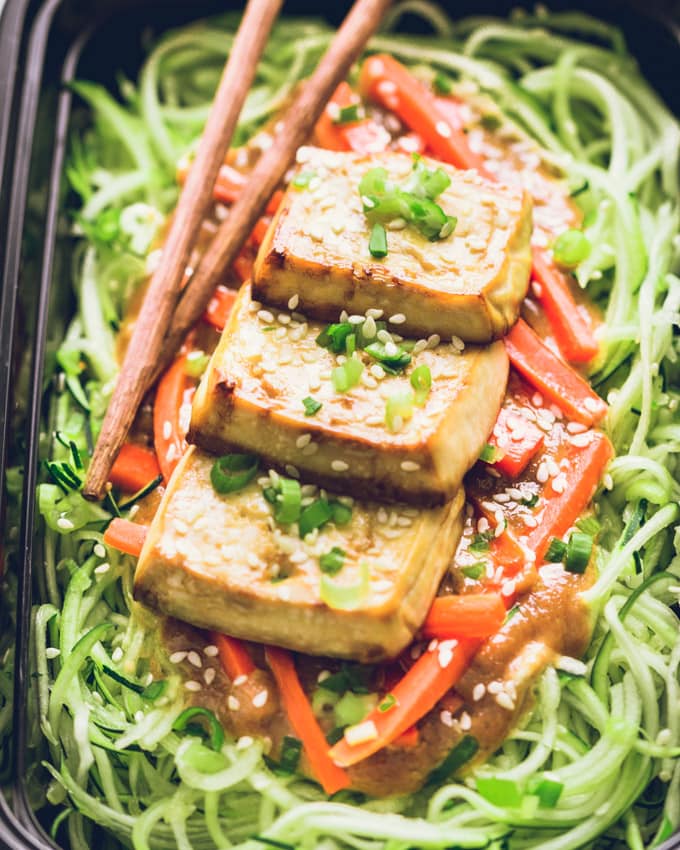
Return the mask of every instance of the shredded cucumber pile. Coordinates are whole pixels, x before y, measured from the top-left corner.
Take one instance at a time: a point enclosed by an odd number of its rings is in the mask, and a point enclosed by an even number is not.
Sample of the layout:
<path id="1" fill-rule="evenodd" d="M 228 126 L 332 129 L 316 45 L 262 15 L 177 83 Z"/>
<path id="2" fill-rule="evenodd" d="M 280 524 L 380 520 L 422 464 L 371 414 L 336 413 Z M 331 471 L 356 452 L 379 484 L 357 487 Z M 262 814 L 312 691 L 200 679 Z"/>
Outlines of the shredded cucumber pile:
<path id="1" fill-rule="evenodd" d="M 598 619 L 583 669 L 548 669 L 537 684 L 534 710 L 497 753 L 463 782 L 449 782 L 408 797 L 373 800 L 346 790 L 329 802 L 313 782 L 271 773 L 256 742 L 227 740 L 217 752 L 190 731 L 172 731 L 187 695 L 157 638 L 154 619 L 132 601 L 133 560 L 103 545 L 101 530 L 117 506 L 86 503 L 78 490 L 116 376 L 115 335 L 127 303 L 145 274 L 145 256 L 176 197 L 175 165 L 196 146 L 238 19 L 227 17 L 167 34 L 152 50 L 136 83 L 121 79 L 119 101 L 94 83 L 78 83 L 75 90 L 90 106 L 72 143 L 67 179 L 83 201 L 75 222 L 84 235 L 73 261 L 77 310 L 58 355 L 58 388 L 52 403 L 51 481 L 40 485 L 39 504 L 44 523 L 44 603 L 35 611 L 35 684 L 45 745 L 36 744 L 35 792 L 40 802 L 62 806 L 52 829 L 75 850 L 131 845 L 137 850 L 152 848 L 297 848 L 310 850 L 503 847 L 560 850 L 581 847 L 653 847 L 680 827 L 680 642 L 677 616 L 671 607 L 680 594 L 679 479 L 680 428 L 678 380 L 680 281 L 677 276 L 679 126 L 639 74 L 618 30 L 580 14 L 522 16 L 508 22 L 483 18 L 453 24 L 441 9 L 421 0 L 407 0 L 392 11 L 388 31 L 406 11 L 426 19 L 435 32 L 431 38 L 384 33 L 372 40 L 370 49 L 391 52 L 425 79 L 440 71 L 475 84 L 544 147 L 551 161 L 564 168 L 583 212 L 591 253 L 578 267 L 577 278 L 605 313 L 602 352 L 590 379 L 611 405 L 605 426 L 617 449 L 590 522 L 599 533 L 599 579 L 585 595 Z M 290 19 L 277 24 L 241 118 L 236 143 L 245 142 L 284 104 L 296 82 L 311 71 L 333 33 L 319 22 Z M 475 786 L 478 777 L 493 778 L 484 797 Z"/>

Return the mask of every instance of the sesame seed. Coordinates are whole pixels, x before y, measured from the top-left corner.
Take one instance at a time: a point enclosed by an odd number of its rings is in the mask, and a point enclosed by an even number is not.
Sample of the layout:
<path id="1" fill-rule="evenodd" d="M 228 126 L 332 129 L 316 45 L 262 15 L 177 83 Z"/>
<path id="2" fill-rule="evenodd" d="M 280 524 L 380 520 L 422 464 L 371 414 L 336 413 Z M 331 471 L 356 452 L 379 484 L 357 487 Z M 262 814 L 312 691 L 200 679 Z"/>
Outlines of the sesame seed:
<path id="1" fill-rule="evenodd" d="M 546 483 L 550 477 L 548 469 L 545 462 L 541 462 L 536 473 L 536 480 L 540 483 Z"/>
<path id="2" fill-rule="evenodd" d="M 588 430 L 587 426 L 577 422 L 570 422 L 565 426 L 568 432 L 573 435 L 582 434 Z"/>
<path id="3" fill-rule="evenodd" d="M 258 320 L 268 323 L 273 323 L 274 317 L 272 313 L 268 310 L 264 309 L 260 309 L 257 313 Z"/>
<path id="4" fill-rule="evenodd" d="M 427 347 L 431 349 L 436 348 L 440 344 L 441 340 L 440 336 L 437 334 L 433 334 L 428 337 L 427 342 Z"/>
<path id="5" fill-rule="evenodd" d="M 163 421 L 163 436 L 165 440 L 170 439 L 172 432 L 172 423 L 168 420 Z"/>
<path id="6" fill-rule="evenodd" d="M 99 565 L 94 569 L 94 573 L 100 575 L 106 573 L 110 568 L 110 564 L 105 562 Z"/>
<path id="7" fill-rule="evenodd" d="M 201 690 L 201 683 L 197 681 L 193 680 L 188 680 L 190 681 L 185 682 L 184 686 L 187 691 L 193 692 L 197 692 Z"/>
<path id="8" fill-rule="evenodd" d="M 444 138 L 450 138 L 452 133 L 451 127 L 449 125 L 446 121 L 437 121 L 435 128 L 437 133 Z"/>
<path id="9" fill-rule="evenodd" d="M 60 655 L 60 649 L 56 647 L 46 647 L 45 654 L 46 658 L 50 660 L 55 658 Z"/>
<path id="10" fill-rule="evenodd" d="M 182 662 L 187 658 L 188 652 L 186 651 L 176 651 L 170 655 L 169 659 L 172 664 L 178 664 Z"/>
<path id="11" fill-rule="evenodd" d="M 233 682 L 234 686 L 239 686 L 243 684 L 247 681 L 247 677 L 244 673 L 235 678 Z"/>
<path id="12" fill-rule="evenodd" d="M 240 707 L 240 703 L 238 699 L 233 695 L 229 695 L 227 699 L 227 705 L 230 711 L 237 711 Z"/>
<path id="13" fill-rule="evenodd" d="M 419 463 L 412 461 L 406 460 L 402 461 L 400 465 L 402 470 L 406 472 L 413 472 L 417 471 L 421 468 Z"/>
<path id="14" fill-rule="evenodd" d="M 458 351 L 463 351 L 465 347 L 465 343 L 460 337 L 456 335 L 452 335 L 451 339 L 451 343 L 454 348 Z"/>
<path id="15" fill-rule="evenodd" d="M 586 432 L 584 433 L 575 435 L 570 438 L 570 442 L 573 446 L 581 448 L 589 445 L 592 441 L 592 432 Z"/>
<path id="16" fill-rule="evenodd" d="M 513 710 L 515 706 L 514 702 L 510 696 L 510 695 L 503 691 L 496 695 L 495 700 L 498 705 L 502 708 L 509 710 Z"/>
<path id="17" fill-rule="evenodd" d="M 382 309 L 376 308 L 371 308 L 366 311 L 366 316 L 370 318 L 377 319 L 381 318 L 384 312 Z"/>
<path id="18" fill-rule="evenodd" d="M 448 710 L 442 710 L 440 713 L 440 719 L 441 723 L 449 728 L 453 726 L 453 718 L 451 712 Z"/>
<path id="19" fill-rule="evenodd" d="M 200 655 L 195 651 L 193 650 L 188 652 L 187 659 L 191 665 L 200 668 L 202 665 L 202 661 Z"/>
<path id="20" fill-rule="evenodd" d="M 96 543 L 93 549 L 93 552 L 96 557 L 103 558 L 106 556 L 106 548 L 100 543 Z"/>
<path id="21" fill-rule="evenodd" d="M 473 700 L 477 702 L 481 700 L 486 694 L 486 686 L 480 682 L 475 685 L 473 689 L 472 694 Z"/>
<path id="22" fill-rule="evenodd" d="M 304 448 L 306 446 L 310 443 L 311 439 L 311 433 L 306 433 L 299 436 L 296 440 L 296 447 L 300 449 Z"/>
<path id="23" fill-rule="evenodd" d="M 656 740 L 657 745 L 664 747 L 670 744 L 673 739 L 673 734 L 670 728 L 663 728 L 658 734 Z"/>
<path id="24" fill-rule="evenodd" d="M 553 479 L 552 484 L 552 488 L 555 493 L 560 494 L 564 493 L 566 489 L 567 484 L 566 480 L 562 475 Z"/>
<path id="25" fill-rule="evenodd" d="M 389 357 L 396 357 L 399 353 L 399 349 L 393 341 L 390 341 L 385 344 L 385 354 Z"/>
<path id="26" fill-rule="evenodd" d="M 590 412 L 597 412 L 599 409 L 599 404 L 595 399 L 591 398 L 586 398 L 584 402 L 585 408 Z"/>
<path id="27" fill-rule="evenodd" d="M 124 655 L 123 649 L 120 647 L 118 647 L 113 650 L 111 657 L 113 662 L 117 663 L 121 661 Z"/>
<path id="28" fill-rule="evenodd" d="M 403 324 L 406 320 L 406 316 L 402 313 L 398 313 L 389 317 L 388 321 L 393 324 Z"/>
<path id="29" fill-rule="evenodd" d="M 462 731 L 467 731 L 471 729 L 472 723 L 470 715 L 466 712 L 463 712 L 460 717 L 459 722 L 460 727 Z"/>
<path id="30" fill-rule="evenodd" d="M 390 333 L 385 329 L 380 329 L 382 330 L 377 331 L 377 337 L 379 341 L 385 344 L 392 342 L 392 337 Z"/>
<path id="31" fill-rule="evenodd" d="M 208 657 L 215 657 L 219 654 L 219 650 L 217 646 L 211 644 L 204 647 L 203 652 Z"/>
<path id="32" fill-rule="evenodd" d="M 556 663 L 556 668 L 577 676 L 583 676 L 587 671 L 587 667 L 581 660 L 565 655 L 559 657 Z"/>
<path id="33" fill-rule="evenodd" d="M 480 534 L 484 534 L 489 530 L 490 524 L 486 517 L 481 517 L 477 523 L 477 532 Z"/>
<path id="34" fill-rule="evenodd" d="M 331 462 L 331 467 L 333 471 L 340 472 L 344 472 L 348 470 L 350 466 L 346 462 L 339 459 L 336 459 Z"/>
<path id="35" fill-rule="evenodd" d="M 342 323 L 347 322 L 349 317 L 347 312 L 346 310 L 342 310 L 339 319 L 340 323 Z"/>
<path id="36" fill-rule="evenodd" d="M 316 444 L 311 442 L 302 448 L 302 452 L 303 456 L 310 456 L 314 454 L 318 451 L 318 444 Z"/>
<path id="37" fill-rule="evenodd" d="M 440 643 L 437 650 L 438 652 L 438 660 L 439 666 L 443 669 L 449 666 L 453 658 L 453 650 L 457 645 L 457 640 L 447 640 Z"/>
<path id="38" fill-rule="evenodd" d="M 204 670 L 203 676 L 204 680 L 207 685 L 211 685 L 216 677 L 216 668 L 210 667 Z"/>
<path id="39" fill-rule="evenodd" d="M 284 468 L 287 474 L 292 478 L 298 479 L 300 478 L 300 474 L 297 468 L 291 464 L 286 464 Z"/>
<path id="40" fill-rule="evenodd" d="M 502 683 L 499 681 L 491 681 L 487 686 L 487 691 L 491 694 L 496 695 L 502 691 L 503 689 Z"/>
<path id="41" fill-rule="evenodd" d="M 289 310 L 294 310 L 298 307 L 299 303 L 299 295 L 296 293 L 289 299 L 287 305 Z"/>
<path id="42" fill-rule="evenodd" d="M 357 325 L 362 324 L 365 320 L 365 316 L 357 314 L 353 314 L 348 317 L 348 322 L 353 325 Z"/>
<path id="43" fill-rule="evenodd" d="M 614 485 L 613 479 L 610 473 L 606 473 L 603 478 L 603 485 L 606 490 L 612 490 Z"/>
<path id="44" fill-rule="evenodd" d="M 376 336 L 377 330 L 376 321 L 372 316 L 368 316 L 363 324 L 362 333 L 365 339 L 372 339 Z"/>
<path id="45" fill-rule="evenodd" d="M 264 689 L 253 696 L 252 701 L 253 706 L 257 708 L 261 708 L 266 704 L 268 697 L 268 690 Z"/>
<path id="46" fill-rule="evenodd" d="M 236 743 L 236 749 L 239 750 L 247 749 L 249 747 L 253 744 L 253 738 L 250 736 L 245 735 L 245 736 L 240 737 Z"/>
<path id="47" fill-rule="evenodd" d="M 60 517 L 56 523 L 58 528 L 64 530 L 72 530 L 74 527 L 74 523 L 65 517 Z"/>

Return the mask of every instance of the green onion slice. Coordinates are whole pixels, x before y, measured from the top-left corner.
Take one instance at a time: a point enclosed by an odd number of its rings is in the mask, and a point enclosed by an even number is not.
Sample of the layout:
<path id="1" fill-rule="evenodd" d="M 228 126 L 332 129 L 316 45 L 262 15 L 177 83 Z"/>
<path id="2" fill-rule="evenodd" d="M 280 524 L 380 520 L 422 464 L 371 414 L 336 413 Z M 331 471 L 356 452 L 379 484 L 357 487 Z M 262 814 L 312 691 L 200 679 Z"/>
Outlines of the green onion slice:
<path id="1" fill-rule="evenodd" d="M 387 399 L 385 410 L 385 421 L 388 429 L 394 433 L 398 432 L 401 428 L 404 422 L 411 419 L 413 414 L 414 396 L 413 392 L 409 390 L 403 390 L 393 394 Z"/>
<path id="2" fill-rule="evenodd" d="M 566 268 L 571 269 L 576 267 L 590 255 L 591 251 L 591 244 L 585 235 L 580 230 L 570 229 L 561 234 L 556 240 L 553 246 L 553 255 L 556 262 L 560 265 Z"/>
<path id="3" fill-rule="evenodd" d="M 297 770 L 299 763 L 302 750 L 302 743 L 298 738 L 286 735 L 283 739 L 279 759 L 278 769 L 284 772 L 292 774 Z"/>
<path id="4" fill-rule="evenodd" d="M 323 573 L 329 575 L 335 575 L 343 568 L 346 552 L 338 546 L 334 546 L 330 551 L 321 555 L 319 559 L 320 568 Z"/>
<path id="5" fill-rule="evenodd" d="M 481 561 L 471 565 L 462 567 L 461 571 L 468 579 L 477 580 L 486 572 L 486 562 Z"/>
<path id="6" fill-rule="evenodd" d="M 449 77 L 441 72 L 437 72 L 433 81 L 433 86 L 436 93 L 443 95 L 449 95 L 452 91 L 452 82 Z"/>
<path id="7" fill-rule="evenodd" d="M 190 377 L 198 379 L 202 376 L 210 360 L 210 356 L 200 351 L 192 351 L 186 356 L 184 371 Z"/>
<path id="8" fill-rule="evenodd" d="M 557 538 L 552 538 L 545 556 L 545 560 L 548 562 L 554 563 L 563 562 L 566 553 L 567 545 L 563 541 Z"/>
<path id="9" fill-rule="evenodd" d="M 337 500 L 334 500 L 329 503 L 332 514 L 332 520 L 335 525 L 340 526 L 348 525 L 352 518 L 352 508 Z"/>
<path id="10" fill-rule="evenodd" d="M 388 711 L 397 705 L 397 699 L 392 693 L 388 693 L 381 701 L 378 706 L 378 710 L 382 713 L 384 713 Z"/>
<path id="11" fill-rule="evenodd" d="M 322 407 L 322 403 L 310 396 L 308 396 L 301 401 L 304 407 L 305 416 L 312 416 L 316 414 Z"/>
<path id="12" fill-rule="evenodd" d="M 579 531 L 575 531 L 571 535 L 566 547 L 565 567 L 569 572 L 576 573 L 584 573 L 590 560 L 593 548 L 593 538 L 589 535 Z"/>
<path id="13" fill-rule="evenodd" d="M 330 608 L 336 610 L 353 610 L 360 606 L 367 596 L 370 588 L 370 574 L 368 564 L 363 560 L 359 565 L 359 576 L 356 582 L 349 584 L 342 584 L 334 581 L 328 576 L 322 574 L 320 578 L 320 599 Z"/>
<path id="14" fill-rule="evenodd" d="M 221 457 L 216 461 L 211 470 L 211 482 L 216 492 L 223 494 L 237 491 L 242 489 L 256 476 L 259 466 L 259 460 L 256 455 L 248 454 L 232 453 Z"/>
<path id="15" fill-rule="evenodd" d="M 383 258 L 387 256 L 388 252 L 387 235 L 384 226 L 380 223 L 376 222 L 372 228 L 369 243 L 369 253 L 375 258 Z"/>
<path id="16" fill-rule="evenodd" d="M 299 518 L 299 533 L 301 538 L 303 538 L 317 528 L 321 528 L 326 523 L 333 518 L 333 512 L 327 500 L 323 499 L 318 499 L 303 509 Z"/>
<path id="17" fill-rule="evenodd" d="M 522 805 L 523 794 L 519 784 L 513 780 L 497 777 L 478 777 L 476 781 L 477 790 L 479 794 L 494 805 L 513 808 L 518 808 Z"/>
<path id="18" fill-rule="evenodd" d="M 356 103 L 340 108 L 337 117 L 333 118 L 333 123 L 337 125 L 342 125 L 351 123 L 355 123 L 361 120 L 365 117 L 365 112 L 360 104 Z"/>
<path id="19" fill-rule="evenodd" d="M 332 370 L 331 377 L 334 388 L 337 392 L 346 392 L 351 389 L 359 383 L 364 367 L 360 360 L 354 356 L 349 358 L 346 362 L 336 367 Z"/>
<path id="20" fill-rule="evenodd" d="M 317 337 L 315 341 L 319 346 L 330 349 L 333 353 L 338 354 L 343 353 L 346 348 L 346 338 L 354 332 L 354 327 L 350 322 L 330 323 Z"/>
<path id="21" fill-rule="evenodd" d="M 369 344 L 365 347 L 365 351 L 379 363 L 385 371 L 392 374 L 396 374 L 402 371 L 410 364 L 412 356 L 400 346 L 397 346 L 397 353 L 391 353 L 391 348 L 388 352 L 386 345 L 377 341 Z"/>
<path id="22" fill-rule="evenodd" d="M 301 505 L 301 488 L 299 482 L 294 479 L 280 477 L 279 486 L 276 498 L 274 517 L 277 522 L 284 525 L 297 522 L 300 517 Z"/>
<path id="23" fill-rule="evenodd" d="M 427 365 L 423 364 L 414 369 L 410 377 L 410 382 L 414 392 L 414 403 L 419 406 L 423 406 L 430 392 L 432 384 L 432 377 L 430 369 Z"/>
<path id="24" fill-rule="evenodd" d="M 302 171 L 293 178 L 291 182 L 292 186 L 298 189 L 303 189 L 308 187 L 310 182 L 316 175 L 316 171 Z"/>

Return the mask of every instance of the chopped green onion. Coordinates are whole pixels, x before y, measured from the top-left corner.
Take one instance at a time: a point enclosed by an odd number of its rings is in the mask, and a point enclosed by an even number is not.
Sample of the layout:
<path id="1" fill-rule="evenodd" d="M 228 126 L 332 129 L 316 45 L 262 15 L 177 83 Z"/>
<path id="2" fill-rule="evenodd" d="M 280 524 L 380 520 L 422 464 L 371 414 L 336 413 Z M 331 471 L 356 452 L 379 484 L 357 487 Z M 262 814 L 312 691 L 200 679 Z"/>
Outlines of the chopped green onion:
<path id="1" fill-rule="evenodd" d="M 370 574 L 368 564 L 363 560 L 359 565 L 359 576 L 356 582 L 349 584 L 334 583 L 327 575 L 322 574 L 320 578 L 320 599 L 330 608 L 336 610 L 353 610 L 360 606 L 367 596 L 370 588 Z"/>
<path id="2" fill-rule="evenodd" d="M 210 360 L 210 356 L 200 351 L 192 351 L 187 356 L 185 362 L 185 373 L 190 377 L 197 379 L 202 376 Z"/>
<path id="3" fill-rule="evenodd" d="M 557 538 L 552 538 L 549 545 L 545 558 L 546 562 L 557 563 L 563 561 L 567 550 L 567 544 L 563 541 Z"/>
<path id="4" fill-rule="evenodd" d="M 348 524 L 352 518 L 352 508 L 337 500 L 333 500 L 329 504 L 332 514 L 332 522 L 337 526 L 343 526 Z"/>
<path id="5" fill-rule="evenodd" d="M 376 221 L 372 228 L 369 243 L 369 253 L 375 258 L 384 258 L 388 253 L 387 235 L 384 226 Z"/>
<path id="6" fill-rule="evenodd" d="M 451 178 L 442 168 L 428 169 L 423 162 L 421 157 L 415 154 L 413 170 L 404 187 L 406 191 L 420 198 L 425 198 L 433 201 L 451 185 Z"/>
<path id="7" fill-rule="evenodd" d="M 474 757 L 479 749 L 479 744 L 476 738 L 470 735 L 465 735 L 451 750 L 441 764 L 430 773 L 427 780 L 427 784 L 433 784 L 440 785 Z"/>
<path id="8" fill-rule="evenodd" d="M 392 374 L 396 374 L 406 368 L 411 363 L 412 356 L 400 346 L 397 346 L 397 352 L 393 354 L 386 351 L 386 345 L 381 342 L 376 341 L 371 343 L 365 347 L 365 351 L 379 363 L 385 371 Z"/>
<path id="9" fill-rule="evenodd" d="M 559 265 L 569 269 L 575 268 L 591 254 L 591 245 L 587 237 L 580 230 L 570 229 L 563 232 L 556 240 L 553 246 L 553 255 L 555 260 Z"/>
<path id="10" fill-rule="evenodd" d="M 497 462 L 504 456 L 504 452 L 496 446 L 487 443 L 482 450 L 479 456 L 479 460 L 486 463 L 492 464 Z"/>
<path id="11" fill-rule="evenodd" d="M 486 571 L 486 562 L 481 561 L 472 565 L 466 566 L 461 568 L 461 572 L 468 578 L 475 580 L 479 579 Z"/>
<path id="12" fill-rule="evenodd" d="M 536 778 L 530 782 L 527 789 L 529 793 L 538 797 L 541 805 L 545 808 L 554 808 L 560 797 L 564 787 L 563 783 L 546 778 Z"/>
<path id="13" fill-rule="evenodd" d="M 385 168 L 381 167 L 369 169 L 362 177 L 359 184 L 359 192 L 362 197 L 370 197 L 376 195 L 381 195 L 394 190 L 395 186 L 389 179 L 389 175 Z"/>
<path id="14" fill-rule="evenodd" d="M 330 730 L 325 736 L 327 743 L 331 746 L 335 744 L 343 738 L 345 729 L 348 727 L 344 726 L 337 726 Z M 293 847 L 292 850 L 296 850 Z"/>
<path id="15" fill-rule="evenodd" d="M 354 327 L 350 322 L 330 323 L 317 337 L 315 341 L 319 346 L 330 349 L 333 353 L 338 354 L 343 353 L 346 348 L 346 339 L 350 334 L 354 333 Z"/>
<path id="16" fill-rule="evenodd" d="M 242 489 L 256 476 L 259 466 L 259 460 L 257 455 L 233 453 L 219 458 L 214 464 L 211 470 L 211 482 L 216 492 L 223 494 L 237 491 Z"/>
<path id="17" fill-rule="evenodd" d="M 433 81 L 433 86 L 436 93 L 443 95 L 449 95 L 452 91 L 452 82 L 449 77 L 441 72 L 437 72 Z"/>
<path id="18" fill-rule="evenodd" d="M 301 488 L 299 482 L 294 479 L 280 477 L 278 491 L 276 498 L 276 505 L 274 513 L 274 517 L 277 522 L 285 525 L 297 522 L 300 517 L 301 505 Z"/>
<path id="19" fill-rule="evenodd" d="M 356 349 L 357 337 L 355 333 L 347 335 L 345 342 L 346 356 L 350 357 L 353 355 Z"/>
<path id="20" fill-rule="evenodd" d="M 212 749 L 216 751 L 220 751 L 224 743 L 224 730 L 213 712 L 208 709 L 198 706 L 191 706 L 180 713 L 173 724 L 173 731 L 179 732 L 184 731 L 191 720 L 198 717 L 203 719 L 207 722 L 209 729 L 207 736 L 209 738 Z"/>
<path id="21" fill-rule="evenodd" d="M 322 407 L 322 403 L 310 396 L 308 396 L 301 401 L 304 407 L 305 416 L 312 416 L 316 414 Z"/>
<path id="22" fill-rule="evenodd" d="M 293 178 L 291 182 L 292 186 L 298 189 L 308 188 L 310 182 L 316 175 L 316 171 L 302 171 Z"/>
<path id="23" fill-rule="evenodd" d="M 501 118 L 496 114 L 492 112 L 483 114 L 480 118 L 480 124 L 486 129 L 491 131 L 496 130 L 501 126 L 502 122 Z"/>
<path id="24" fill-rule="evenodd" d="M 327 575 L 335 575 L 342 569 L 346 555 L 346 551 L 335 545 L 329 552 L 322 554 L 319 558 L 320 570 Z"/>
<path id="25" fill-rule="evenodd" d="M 589 535 L 594 538 L 599 534 L 602 529 L 600 521 L 593 515 L 589 515 L 576 521 L 576 527 L 581 531 Z"/>
<path id="26" fill-rule="evenodd" d="M 413 417 L 414 393 L 409 390 L 403 390 L 393 394 L 387 399 L 385 410 L 385 421 L 387 426 L 390 431 L 395 433 L 401 430 L 403 423 Z"/>
<path id="27" fill-rule="evenodd" d="M 423 406 L 430 392 L 432 384 L 432 377 L 430 369 L 427 365 L 423 364 L 414 369 L 410 377 L 410 383 L 414 390 L 414 403 L 419 406 Z"/>
<path id="28" fill-rule="evenodd" d="M 333 120 L 333 124 L 340 125 L 354 123 L 361 120 L 365 117 L 365 113 L 361 105 L 357 103 L 340 108 L 338 114 Z"/>
<path id="29" fill-rule="evenodd" d="M 518 783 L 513 780 L 496 777 L 477 777 L 476 784 L 478 793 L 487 800 L 494 805 L 513 808 L 518 808 L 521 806 L 523 797 L 522 791 Z"/>
<path id="30" fill-rule="evenodd" d="M 539 498 L 538 493 L 533 493 L 532 495 L 521 500 L 521 504 L 528 507 L 534 507 L 538 502 Z"/>
<path id="31" fill-rule="evenodd" d="M 366 665 L 360 664 L 343 664 L 341 670 L 323 679 L 319 683 L 319 687 L 332 693 L 341 694 L 348 690 L 360 694 L 365 694 L 369 693 L 368 682 L 369 684 L 371 673 L 371 668 Z"/>
<path id="32" fill-rule="evenodd" d="M 263 488 L 263 495 L 266 501 L 272 504 L 276 504 L 278 492 L 276 488 L 272 486 Z"/>
<path id="33" fill-rule="evenodd" d="M 582 573 L 586 570 L 592 554 L 593 546 L 593 538 L 589 535 L 579 531 L 574 531 L 570 537 L 566 549 L 565 567 L 569 572 L 576 573 Z"/>
<path id="34" fill-rule="evenodd" d="M 381 713 L 385 713 L 397 705 L 397 699 L 392 693 L 388 693 L 378 705 L 378 709 Z"/>
<path id="35" fill-rule="evenodd" d="M 327 500 L 323 499 L 318 499 L 303 509 L 298 520 L 300 538 L 303 538 L 314 530 L 321 527 L 333 517 L 333 512 Z"/>
<path id="36" fill-rule="evenodd" d="M 342 364 L 336 367 L 332 370 L 331 377 L 334 388 L 337 392 L 346 392 L 358 384 L 360 380 L 364 367 L 361 361 L 355 357 L 350 357 Z"/>
<path id="37" fill-rule="evenodd" d="M 494 531 L 490 529 L 484 532 L 475 534 L 468 548 L 468 551 L 475 552 L 485 552 L 489 550 L 489 543 L 494 537 Z"/>
<path id="38" fill-rule="evenodd" d="M 278 768 L 281 772 L 292 774 L 297 770 L 299 763 L 302 750 L 302 742 L 297 738 L 292 736 L 284 735 L 282 743 L 279 758 Z"/>
<path id="39" fill-rule="evenodd" d="M 375 697 L 372 695 L 360 695 L 347 691 L 337 703 L 334 708 L 334 713 L 336 721 L 339 726 L 350 726 L 355 725 L 361 722 L 371 710 L 375 704 Z"/>
<path id="40" fill-rule="evenodd" d="M 504 625 L 514 618 L 519 611 L 520 611 L 520 607 L 519 603 L 515 603 L 508 611 L 505 616 Z"/>
<path id="41" fill-rule="evenodd" d="M 152 682 L 147 686 L 144 689 L 141 694 L 142 698 L 149 701 L 154 701 L 162 696 L 166 692 L 168 685 L 167 680 L 160 679 Z"/>

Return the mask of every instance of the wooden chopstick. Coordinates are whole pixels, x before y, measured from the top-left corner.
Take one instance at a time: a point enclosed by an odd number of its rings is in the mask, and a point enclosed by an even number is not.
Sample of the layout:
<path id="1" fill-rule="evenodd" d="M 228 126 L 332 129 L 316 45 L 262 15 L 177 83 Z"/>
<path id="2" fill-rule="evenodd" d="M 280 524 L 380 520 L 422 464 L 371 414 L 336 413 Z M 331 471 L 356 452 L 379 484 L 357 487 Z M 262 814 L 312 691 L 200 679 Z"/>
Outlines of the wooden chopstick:
<path id="1" fill-rule="evenodd" d="M 129 348 L 93 457 L 83 493 L 90 498 L 99 498 L 104 492 L 112 464 L 126 436 L 144 394 L 179 348 L 187 333 L 203 313 L 218 283 L 238 254 L 269 199 L 293 161 L 298 147 L 305 142 L 336 87 L 345 77 L 370 37 L 378 27 L 392 0 L 357 0 L 353 6 L 310 79 L 304 83 L 299 94 L 289 108 L 271 147 L 262 156 L 251 173 L 247 184 L 218 230 L 178 300 L 177 289 L 186 264 L 186 259 L 175 272 L 176 277 L 169 309 L 163 315 L 163 327 L 171 325 L 164 338 L 158 331 L 159 318 L 152 335 L 146 330 L 135 351 L 131 370 L 124 369 L 130 358 Z M 142 310 L 150 320 L 159 315 L 155 304 L 147 310 L 148 293 Z M 211 180 L 201 182 L 207 204 L 213 190 Z M 198 157 L 188 176 L 198 168 Z M 165 244 L 173 239 L 171 231 Z M 231 55 L 227 70 L 232 64 Z"/>
<path id="2" fill-rule="evenodd" d="M 249 0 L 221 79 L 197 152 L 175 211 L 162 253 L 160 263 L 151 280 L 131 337 L 111 401 L 107 410 L 82 492 L 87 498 L 99 498 L 104 494 L 111 467 L 128 433 L 143 397 L 153 378 L 159 353 L 179 297 L 181 284 L 190 255 L 211 200 L 213 187 L 231 141 L 241 109 L 253 81 L 258 63 L 274 21 L 281 7 L 282 0 Z"/>

